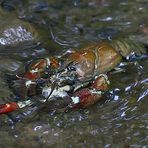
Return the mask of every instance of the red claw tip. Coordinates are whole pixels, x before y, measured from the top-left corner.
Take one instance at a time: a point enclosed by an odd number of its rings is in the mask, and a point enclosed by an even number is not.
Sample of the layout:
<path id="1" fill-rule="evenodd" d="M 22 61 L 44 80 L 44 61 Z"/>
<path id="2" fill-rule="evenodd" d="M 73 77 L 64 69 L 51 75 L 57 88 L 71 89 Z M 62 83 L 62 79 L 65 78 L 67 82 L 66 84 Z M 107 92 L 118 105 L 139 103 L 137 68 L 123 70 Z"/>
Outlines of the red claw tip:
<path id="1" fill-rule="evenodd" d="M 19 107 L 17 103 L 15 102 L 10 102 L 12 103 L 2 104 L 0 106 L 0 116 L 2 114 L 6 114 L 18 109 Z"/>

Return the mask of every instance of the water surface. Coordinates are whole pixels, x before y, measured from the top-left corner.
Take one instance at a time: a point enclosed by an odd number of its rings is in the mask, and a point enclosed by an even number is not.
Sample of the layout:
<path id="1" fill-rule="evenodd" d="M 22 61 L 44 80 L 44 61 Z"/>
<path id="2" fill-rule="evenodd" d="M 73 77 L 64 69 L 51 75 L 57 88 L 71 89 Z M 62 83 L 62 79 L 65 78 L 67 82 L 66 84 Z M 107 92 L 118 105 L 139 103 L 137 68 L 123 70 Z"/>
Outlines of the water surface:
<path id="1" fill-rule="evenodd" d="M 2 115 L 0 118 L 0 147 L 47 147 L 51 146 L 56 147 L 111 147 L 148 147 L 148 99 L 148 59 L 144 60 L 138 61 L 138 65 L 134 63 L 124 66 L 125 72 L 110 75 L 111 85 L 110 91 L 113 95 L 105 96 L 104 100 L 87 109 L 77 111 L 66 114 L 42 113 L 39 119 L 29 122 L 24 122 L 22 121 L 14 123 L 17 119 L 24 118 L 30 114 L 35 107 L 26 108 L 23 110 L 15 112 L 10 115 Z M 0 1 L 3 8 L 10 13 L 14 13 L 18 19 L 22 19 L 32 23 L 36 26 L 47 29 L 46 35 L 47 39 L 38 47 L 31 46 L 34 42 L 18 46 L 6 47 L 0 53 L 0 59 L 1 67 L 0 78 L 3 85 L 6 85 L 3 79 L 5 74 L 13 74 L 23 70 L 24 64 L 26 62 L 39 57 L 45 57 L 47 54 L 52 55 L 58 55 L 59 53 L 52 52 L 53 48 L 47 43 L 48 37 L 54 41 L 61 48 L 60 53 L 74 48 L 78 48 L 83 45 L 105 39 L 111 40 L 112 38 L 125 37 L 140 41 L 144 43 L 148 43 L 148 34 L 144 31 L 143 33 L 143 27 L 148 25 L 147 19 L 148 9 L 147 10 L 148 2 L 145 0 L 135 0 L 131 1 L 123 0 L 117 0 L 113 1 L 109 0 L 76 0 L 68 1 L 64 0 L 52 1 L 27 0 L 24 2 L 15 0 L 9 1 L 4 1 Z M 8 96 L 5 94 L 1 93 L 1 97 Z M 5 91 L 4 89 L 0 87 L 0 90 Z M 13 49 L 10 53 L 9 49 Z M 40 37 L 37 41 L 40 41 Z"/>

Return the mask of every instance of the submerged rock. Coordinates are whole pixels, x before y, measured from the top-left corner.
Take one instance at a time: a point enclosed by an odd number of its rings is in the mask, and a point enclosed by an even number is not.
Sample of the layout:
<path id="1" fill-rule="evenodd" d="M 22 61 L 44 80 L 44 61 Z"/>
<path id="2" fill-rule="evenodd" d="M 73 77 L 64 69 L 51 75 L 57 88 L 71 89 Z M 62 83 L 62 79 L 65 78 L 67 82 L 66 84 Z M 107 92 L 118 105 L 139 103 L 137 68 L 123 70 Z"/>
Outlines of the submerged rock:
<path id="1" fill-rule="evenodd" d="M 31 41 L 35 40 L 36 36 L 36 32 L 35 30 L 29 23 L 21 21 L 22 20 L 17 19 L 14 13 L 10 13 L 6 12 L 1 9 L 0 10 L 0 28 L 0 47 L 9 46 L 15 46 L 19 43 L 21 43 L 27 41 Z"/>
<path id="2" fill-rule="evenodd" d="M 43 47 L 51 49 L 50 52 L 53 53 L 57 50 L 54 49 L 60 49 L 60 47 L 53 42 L 50 37 L 50 31 L 48 27 L 47 29 L 44 27 L 38 26 L 25 21 L 21 20 L 16 17 L 15 12 L 6 12 L 0 8 L 0 48 L 0 52 L 12 52 L 21 51 L 26 49 L 35 47 L 39 45 L 40 44 L 42 44 Z"/>

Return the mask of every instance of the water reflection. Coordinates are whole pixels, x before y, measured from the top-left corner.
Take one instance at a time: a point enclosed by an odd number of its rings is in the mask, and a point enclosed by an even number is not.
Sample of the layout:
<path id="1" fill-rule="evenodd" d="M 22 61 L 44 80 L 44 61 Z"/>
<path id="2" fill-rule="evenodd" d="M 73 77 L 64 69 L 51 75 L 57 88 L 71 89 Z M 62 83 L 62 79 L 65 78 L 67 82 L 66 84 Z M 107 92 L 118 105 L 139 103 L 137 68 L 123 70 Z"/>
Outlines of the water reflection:
<path id="1" fill-rule="evenodd" d="M 23 26 L 19 26 L 16 28 L 10 28 L 5 30 L 2 34 L 3 37 L 0 38 L 0 44 L 5 45 L 14 44 L 16 42 L 21 42 L 27 40 L 33 40 L 33 38 L 30 32 L 26 32 L 28 31 L 24 28 L 21 27 Z"/>

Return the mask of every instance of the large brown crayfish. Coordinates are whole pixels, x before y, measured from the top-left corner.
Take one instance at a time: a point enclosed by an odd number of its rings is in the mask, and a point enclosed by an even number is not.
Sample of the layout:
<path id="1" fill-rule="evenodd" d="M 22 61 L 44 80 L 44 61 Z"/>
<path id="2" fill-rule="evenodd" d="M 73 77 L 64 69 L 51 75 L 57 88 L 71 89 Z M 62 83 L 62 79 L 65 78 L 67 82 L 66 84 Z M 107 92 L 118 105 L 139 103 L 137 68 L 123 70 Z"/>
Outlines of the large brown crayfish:
<path id="1" fill-rule="evenodd" d="M 49 100 L 53 100 L 58 101 L 56 100 L 62 99 L 64 103 L 64 107 L 65 111 L 70 110 L 68 109 L 83 108 L 89 106 L 100 100 L 102 96 L 108 89 L 109 82 L 108 78 L 106 74 L 117 66 L 121 62 L 122 58 L 129 58 L 130 56 L 137 55 L 139 56 L 143 54 L 147 54 L 145 49 L 142 45 L 126 40 L 117 40 L 105 42 L 101 42 L 93 44 L 81 49 L 68 52 L 62 56 L 57 58 L 55 57 L 41 59 L 34 61 L 28 66 L 25 74 L 22 79 L 26 81 L 24 83 L 28 96 L 37 95 L 38 86 L 40 87 L 41 93 L 44 97 L 43 102 L 47 102 Z M 7 113 L 7 111 L 1 111 L 5 108 L 0 109 L 0 113 Z M 20 107 L 21 101 L 16 108 L 17 109 Z M 28 104 L 27 102 L 26 105 L 31 104 L 31 100 Z M 11 105 L 9 103 L 9 108 Z"/>

